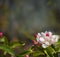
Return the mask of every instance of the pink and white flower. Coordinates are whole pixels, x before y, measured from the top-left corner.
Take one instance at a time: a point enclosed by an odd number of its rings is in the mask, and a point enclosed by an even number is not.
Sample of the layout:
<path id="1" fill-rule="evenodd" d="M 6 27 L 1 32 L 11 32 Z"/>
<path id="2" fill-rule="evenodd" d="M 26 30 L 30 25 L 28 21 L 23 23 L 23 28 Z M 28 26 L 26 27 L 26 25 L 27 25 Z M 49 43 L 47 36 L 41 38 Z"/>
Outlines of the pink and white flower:
<path id="1" fill-rule="evenodd" d="M 48 32 L 46 31 L 45 33 L 43 32 L 36 34 L 36 38 L 35 36 L 37 42 L 41 44 L 43 48 L 46 48 L 51 45 L 56 43 L 58 41 L 59 37 L 58 35 L 53 35 L 52 32 Z"/>

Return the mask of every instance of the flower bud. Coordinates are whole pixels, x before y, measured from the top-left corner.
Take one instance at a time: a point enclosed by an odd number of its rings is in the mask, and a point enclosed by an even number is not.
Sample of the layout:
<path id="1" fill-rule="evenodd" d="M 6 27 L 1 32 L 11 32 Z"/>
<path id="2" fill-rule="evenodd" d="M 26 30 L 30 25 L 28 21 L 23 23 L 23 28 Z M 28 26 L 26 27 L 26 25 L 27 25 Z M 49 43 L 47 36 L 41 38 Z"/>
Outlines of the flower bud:
<path id="1" fill-rule="evenodd" d="M 26 56 L 25 54 L 25 57 L 29 57 L 28 53 Z"/>
<path id="2" fill-rule="evenodd" d="M 4 35 L 2 34 L 4 33 L 0 32 L 0 38 Z"/>

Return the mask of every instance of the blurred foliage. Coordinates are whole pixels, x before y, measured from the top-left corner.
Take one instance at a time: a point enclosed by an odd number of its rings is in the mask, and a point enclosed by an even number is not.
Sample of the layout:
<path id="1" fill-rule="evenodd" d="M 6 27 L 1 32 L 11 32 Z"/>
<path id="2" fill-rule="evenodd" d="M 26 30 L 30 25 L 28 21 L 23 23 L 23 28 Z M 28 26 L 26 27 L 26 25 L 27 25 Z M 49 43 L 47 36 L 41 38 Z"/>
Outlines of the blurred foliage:
<path id="1" fill-rule="evenodd" d="M 41 56 L 41 57 L 56 57 L 57 56 L 58 57 L 58 55 L 60 51 L 60 38 L 59 38 L 59 41 L 56 43 L 56 45 L 52 45 L 46 48 L 42 48 L 41 46 L 37 46 L 36 44 L 33 43 L 34 44 L 34 46 L 32 45 L 27 50 L 24 48 L 23 47 L 27 44 L 25 42 L 22 42 L 22 41 L 16 41 L 16 42 L 13 42 L 11 41 L 11 42 L 8 42 L 8 40 L 7 37 L 4 36 L 0 37 L 0 50 L 3 50 L 4 52 L 2 53 L 2 57 L 4 56 L 7 56 L 7 54 L 10 54 L 11 56 L 13 56 L 13 57 L 23 57 L 27 55 L 29 55 L 29 57 L 32 56 L 32 57 L 40 57 Z M 14 49 L 17 47 L 19 47 L 19 50 L 21 48 L 22 51 L 19 51 L 20 53 L 19 54 L 16 54 L 16 53 Z M 26 48 L 29 46 L 26 46 Z M 32 39 L 31 39 L 33 41 Z M 59 45 L 57 46 L 57 45 Z M 3 40 L 3 41 L 2 41 Z M 6 42 L 7 42 L 7 43 Z M 1 52 L 1 51 L 0 52 Z"/>

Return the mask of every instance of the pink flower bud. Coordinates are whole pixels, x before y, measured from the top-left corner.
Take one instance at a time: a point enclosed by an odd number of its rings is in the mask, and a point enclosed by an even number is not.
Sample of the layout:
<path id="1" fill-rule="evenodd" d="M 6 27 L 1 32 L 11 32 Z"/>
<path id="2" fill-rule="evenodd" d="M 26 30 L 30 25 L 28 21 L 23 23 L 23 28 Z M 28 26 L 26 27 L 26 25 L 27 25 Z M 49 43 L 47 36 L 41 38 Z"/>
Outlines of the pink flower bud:
<path id="1" fill-rule="evenodd" d="M 37 38 L 37 34 L 34 34 L 34 37 Z"/>
<path id="2" fill-rule="evenodd" d="M 35 40 L 33 40 L 34 45 L 35 44 L 37 44 L 39 43 Z"/>
<path id="3" fill-rule="evenodd" d="M 4 33 L 0 32 L 0 38 L 4 35 L 2 34 Z"/>
<path id="4" fill-rule="evenodd" d="M 28 53 L 26 56 L 25 54 L 25 57 L 29 57 Z"/>
<path id="5" fill-rule="evenodd" d="M 42 45 L 38 42 L 37 46 L 41 46 Z"/>

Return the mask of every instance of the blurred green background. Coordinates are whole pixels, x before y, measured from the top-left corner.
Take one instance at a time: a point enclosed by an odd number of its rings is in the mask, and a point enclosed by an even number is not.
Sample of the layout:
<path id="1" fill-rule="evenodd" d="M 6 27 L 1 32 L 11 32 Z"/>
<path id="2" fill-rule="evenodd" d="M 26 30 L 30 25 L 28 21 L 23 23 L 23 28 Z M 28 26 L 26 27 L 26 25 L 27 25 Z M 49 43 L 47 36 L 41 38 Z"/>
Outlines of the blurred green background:
<path id="1" fill-rule="evenodd" d="M 8 38 L 9 36 L 9 39 L 15 38 L 14 39 L 18 38 L 22 40 L 28 38 L 32 35 L 37 32 L 45 31 L 48 30 L 46 31 L 51 31 L 56 33 L 59 34 L 60 32 L 60 0 L 0 0 L 0 31 L 2 31 Z M 28 36 L 29 33 L 30 36 Z"/>

